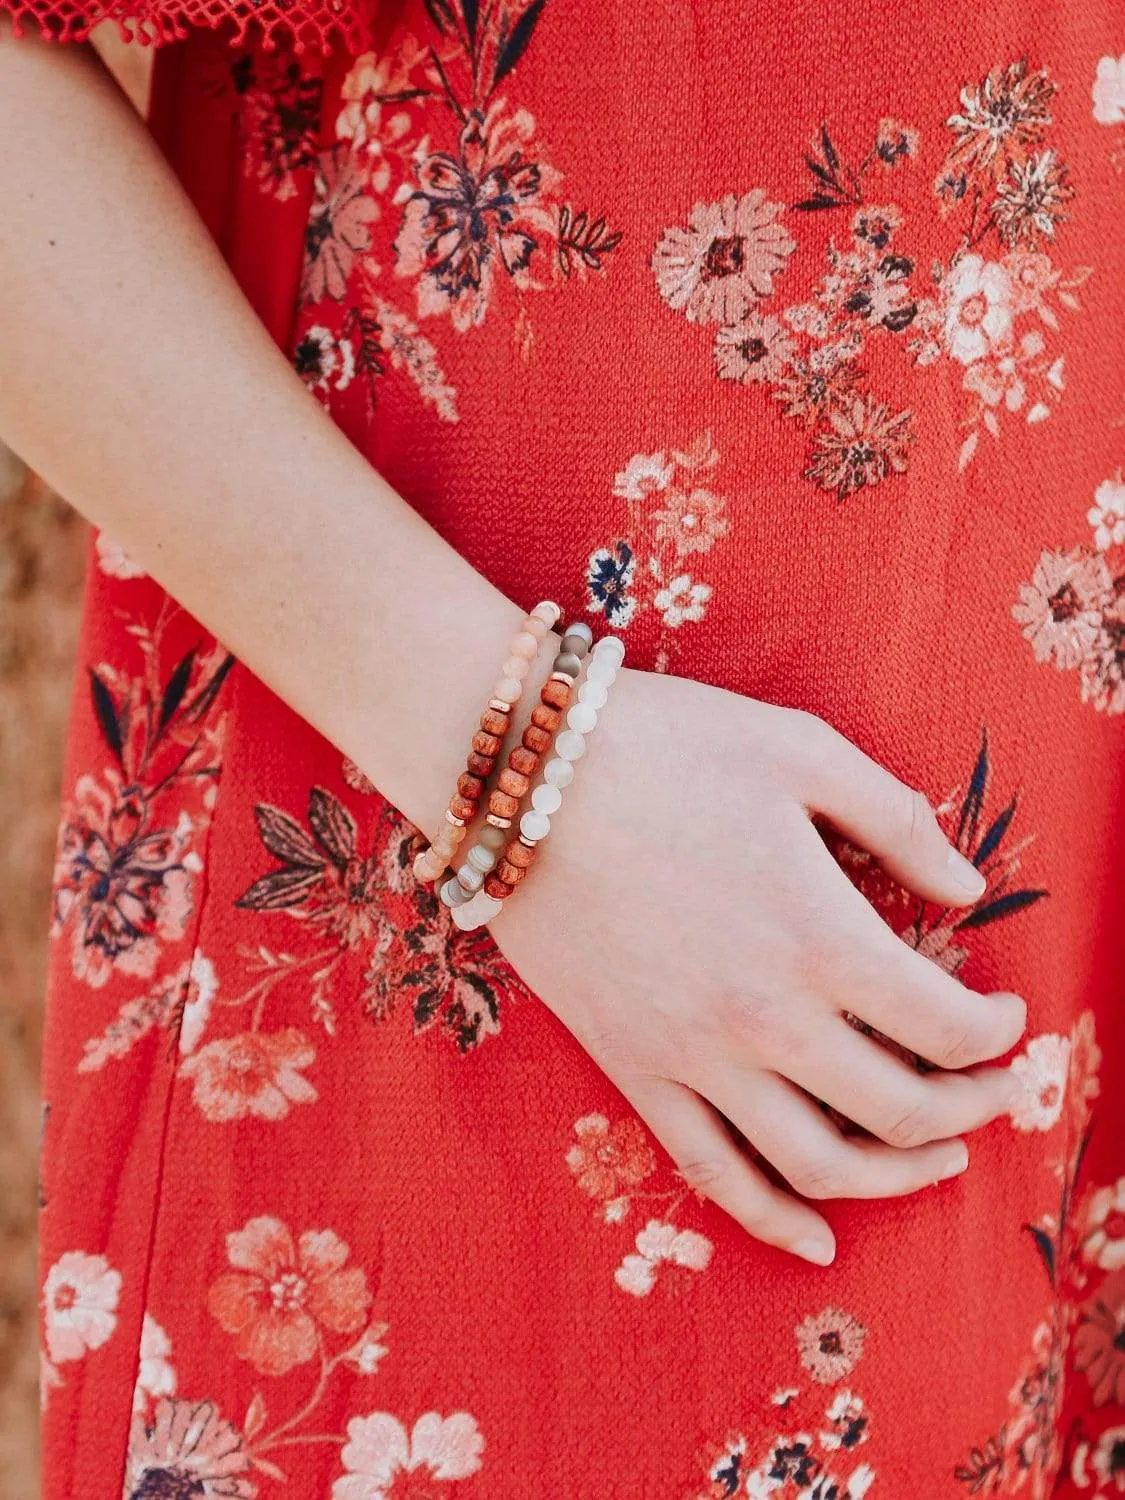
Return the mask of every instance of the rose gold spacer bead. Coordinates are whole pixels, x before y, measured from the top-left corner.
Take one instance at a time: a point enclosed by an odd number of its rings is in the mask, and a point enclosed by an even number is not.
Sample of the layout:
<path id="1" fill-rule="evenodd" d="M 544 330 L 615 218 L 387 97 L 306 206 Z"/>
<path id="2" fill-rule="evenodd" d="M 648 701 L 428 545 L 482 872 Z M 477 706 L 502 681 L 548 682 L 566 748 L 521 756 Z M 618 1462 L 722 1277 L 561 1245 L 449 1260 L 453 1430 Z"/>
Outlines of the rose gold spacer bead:
<path id="1" fill-rule="evenodd" d="M 490 697 L 488 704 L 489 710 L 507 715 L 511 715 L 512 703 L 498 697 Z"/>
<path id="2" fill-rule="evenodd" d="M 486 822 L 494 827 L 505 830 L 511 827 L 513 820 L 490 812 L 486 817 Z"/>

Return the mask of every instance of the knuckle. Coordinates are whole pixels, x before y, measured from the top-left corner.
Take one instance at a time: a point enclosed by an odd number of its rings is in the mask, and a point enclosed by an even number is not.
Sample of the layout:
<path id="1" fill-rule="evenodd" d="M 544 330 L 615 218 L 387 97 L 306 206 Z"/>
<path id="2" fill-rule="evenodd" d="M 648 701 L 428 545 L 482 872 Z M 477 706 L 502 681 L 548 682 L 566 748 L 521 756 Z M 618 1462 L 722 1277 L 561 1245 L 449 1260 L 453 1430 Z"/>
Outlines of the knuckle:
<path id="1" fill-rule="evenodd" d="M 689 1157 L 677 1161 L 677 1169 L 684 1182 L 694 1191 L 711 1198 L 716 1198 L 721 1196 L 730 1178 L 730 1165 L 717 1157 Z"/>
<path id="2" fill-rule="evenodd" d="M 737 1038 L 742 1044 L 757 1052 L 763 1051 L 776 1036 L 779 1022 L 774 1003 L 762 995 L 751 990 L 727 989 L 715 995 L 716 1023 L 724 1036 Z"/>
<path id="3" fill-rule="evenodd" d="M 945 1069 L 957 1069 L 968 1065 L 983 1055 L 980 1039 L 976 1032 L 965 1027 L 949 1029 L 940 1040 L 930 1061 Z"/>
<path id="4" fill-rule="evenodd" d="M 889 1144 L 904 1149 L 909 1149 L 926 1143 L 936 1138 L 939 1133 L 935 1128 L 933 1113 L 928 1101 L 920 1100 L 894 1116 L 880 1133 L 883 1140 Z"/>
<path id="5" fill-rule="evenodd" d="M 847 1196 L 848 1183 L 846 1170 L 839 1160 L 824 1158 L 808 1161 L 798 1169 L 790 1181 L 795 1191 L 806 1199 L 825 1200 Z"/>
<path id="6" fill-rule="evenodd" d="M 936 817 L 929 801 L 923 793 L 906 787 L 903 796 L 902 822 L 909 840 L 913 843 L 928 840 L 932 835 L 936 827 Z"/>

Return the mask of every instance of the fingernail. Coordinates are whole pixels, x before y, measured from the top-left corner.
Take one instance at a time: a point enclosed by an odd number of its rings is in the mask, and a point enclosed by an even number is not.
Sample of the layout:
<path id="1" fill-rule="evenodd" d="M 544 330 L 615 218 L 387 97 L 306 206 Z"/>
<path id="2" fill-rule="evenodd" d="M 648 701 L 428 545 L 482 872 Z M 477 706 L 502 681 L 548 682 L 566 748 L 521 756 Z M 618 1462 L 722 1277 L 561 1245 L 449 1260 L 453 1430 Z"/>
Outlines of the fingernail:
<path id="1" fill-rule="evenodd" d="M 835 1258 L 836 1248 L 834 1242 L 816 1239 L 802 1239 L 792 1246 L 794 1253 L 812 1263 L 822 1266 L 826 1266 L 832 1264 Z"/>
<path id="2" fill-rule="evenodd" d="M 969 1162 L 969 1152 L 967 1146 L 962 1141 L 951 1149 L 935 1181 L 943 1181 L 960 1175 L 967 1169 Z"/>
<path id="3" fill-rule="evenodd" d="M 948 869 L 951 877 L 966 893 L 973 900 L 979 899 L 987 887 L 987 880 L 976 867 L 956 849 L 950 848 L 948 856 Z"/>

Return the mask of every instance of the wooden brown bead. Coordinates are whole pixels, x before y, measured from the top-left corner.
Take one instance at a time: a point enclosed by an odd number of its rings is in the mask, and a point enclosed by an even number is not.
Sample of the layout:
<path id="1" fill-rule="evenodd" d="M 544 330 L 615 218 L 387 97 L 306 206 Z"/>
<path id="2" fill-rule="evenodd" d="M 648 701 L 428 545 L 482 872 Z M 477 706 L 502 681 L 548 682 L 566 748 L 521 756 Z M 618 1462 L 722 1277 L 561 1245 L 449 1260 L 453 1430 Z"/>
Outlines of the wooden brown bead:
<path id="1" fill-rule="evenodd" d="M 545 754 L 551 745 L 551 734 L 543 728 L 530 723 L 523 732 L 522 745 L 540 755 Z"/>
<path id="2" fill-rule="evenodd" d="M 450 799 L 449 810 L 454 817 L 463 820 L 470 820 L 476 813 L 476 802 L 457 793 Z"/>
<path id="3" fill-rule="evenodd" d="M 497 789 L 519 800 L 526 795 L 530 784 L 528 777 L 507 767 L 501 773 L 497 781 Z"/>
<path id="4" fill-rule="evenodd" d="M 459 777 L 457 784 L 457 792 L 464 798 L 475 803 L 479 799 L 483 790 L 483 780 L 479 777 L 467 772 Z"/>
<path id="5" fill-rule="evenodd" d="M 493 736 L 497 736 L 502 740 L 506 734 L 509 726 L 509 715 L 494 709 L 489 708 L 481 715 L 480 726 L 485 733 Z"/>
<path id="6" fill-rule="evenodd" d="M 532 710 L 531 722 L 551 734 L 556 732 L 561 722 L 562 715 L 560 709 L 543 704 L 539 704 Z"/>
<path id="7" fill-rule="evenodd" d="M 534 847 L 530 847 L 516 839 L 510 842 L 504 851 L 503 862 L 525 871 L 532 863 L 535 857 L 536 851 Z"/>
<path id="8" fill-rule="evenodd" d="M 513 749 L 509 758 L 509 768 L 528 777 L 534 776 L 539 769 L 540 761 L 540 756 L 522 745 Z"/>
<path id="9" fill-rule="evenodd" d="M 569 703 L 571 695 L 571 683 L 557 680 L 551 678 L 541 688 L 541 702 L 557 709 L 565 709 Z"/>
<path id="10" fill-rule="evenodd" d="M 514 817 L 518 811 L 520 803 L 518 798 L 497 789 L 492 792 L 489 801 L 489 811 L 499 817 L 510 819 Z"/>
<path id="11" fill-rule="evenodd" d="M 494 872 L 487 876 L 483 887 L 486 893 L 495 899 L 502 900 L 506 899 L 511 893 L 512 888 L 499 878 L 498 874 Z"/>
<path id="12" fill-rule="evenodd" d="M 483 780 L 488 778 L 492 773 L 495 764 L 494 755 L 484 754 L 472 750 L 467 759 L 467 767 L 468 773 Z"/>
<path id="13" fill-rule="evenodd" d="M 504 733 L 508 725 L 505 724 L 504 730 L 498 734 L 481 730 L 474 734 L 472 742 L 473 751 L 481 755 L 493 758 L 497 755 L 501 748 Z"/>
<path id="14" fill-rule="evenodd" d="M 497 877 L 508 886 L 514 888 L 525 876 L 526 870 L 516 866 L 506 860 L 502 860 L 496 870 Z"/>

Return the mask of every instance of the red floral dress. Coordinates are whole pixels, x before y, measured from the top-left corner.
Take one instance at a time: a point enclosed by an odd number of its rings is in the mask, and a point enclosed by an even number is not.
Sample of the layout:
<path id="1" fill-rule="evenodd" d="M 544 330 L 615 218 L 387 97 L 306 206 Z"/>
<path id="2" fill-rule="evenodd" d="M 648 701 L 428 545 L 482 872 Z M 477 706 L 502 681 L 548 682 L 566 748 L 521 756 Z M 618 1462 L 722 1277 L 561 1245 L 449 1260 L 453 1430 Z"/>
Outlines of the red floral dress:
<path id="1" fill-rule="evenodd" d="M 196 33 L 158 56 L 153 127 L 255 304 L 309 387 L 363 452 L 466 557 L 518 601 L 546 595 L 627 638 L 632 662 L 815 711 L 936 800 L 950 834 L 990 880 L 979 906 L 956 914 L 917 902 L 846 845 L 838 858 L 900 937 L 976 989 L 1014 987 L 1030 998 L 1030 1030 L 1013 1061 L 1035 1101 L 975 1137 L 967 1176 L 906 1200 L 832 1206 L 840 1259 L 824 1272 L 760 1246 L 687 1188 L 627 1104 L 482 933 L 462 935 L 409 876 L 409 828 L 372 786 L 101 536 L 93 552 L 56 879 L 44 1114 L 42 1331 L 46 1494 L 53 1500 L 680 1500 L 1125 1494 L 1125 929 L 1121 925 L 1125 759 L 1125 254 L 1125 30 L 1109 3 L 843 0 L 833 7 L 533 0 L 405 0 L 328 61 Z"/>

